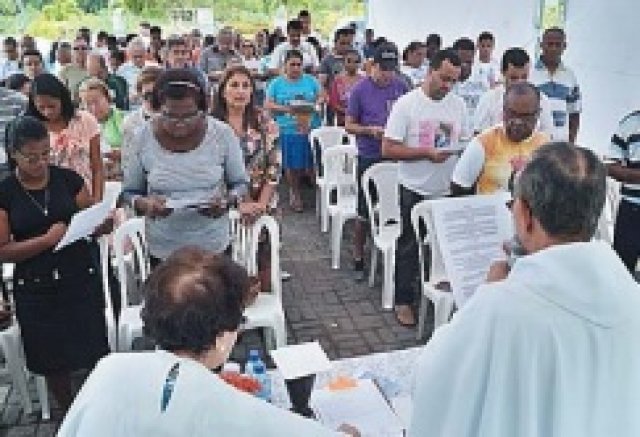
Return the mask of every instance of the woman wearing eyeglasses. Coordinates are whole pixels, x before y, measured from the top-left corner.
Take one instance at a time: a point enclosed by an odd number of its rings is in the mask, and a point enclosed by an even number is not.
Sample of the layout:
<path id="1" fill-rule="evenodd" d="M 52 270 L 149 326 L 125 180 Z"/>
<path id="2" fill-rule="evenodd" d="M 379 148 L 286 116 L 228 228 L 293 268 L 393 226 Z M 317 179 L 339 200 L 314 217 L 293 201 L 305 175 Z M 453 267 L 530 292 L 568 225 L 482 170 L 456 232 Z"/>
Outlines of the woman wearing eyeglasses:
<path id="1" fill-rule="evenodd" d="M 267 89 L 265 108 L 276 114 L 275 118 L 279 126 L 282 152 L 283 166 L 290 188 L 290 203 L 293 210 L 297 212 L 303 212 L 303 206 L 300 189 L 300 181 L 303 174 L 311 169 L 313 164 L 311 149 L 308 138 L 309 131 L 320 126 L 320 119 L 315 107 L 321 103 L 322 97 L 320 84 L 313 76 L 303 73 L 302 64 L 303 55 L 299 50 L 290 50 L 285 54 L 284 74 L 272 80 Z"/>
<path id="2" fill-rule="evenodd" d="M 0 262 L 16 263 L 13 280 L 13 295 L 16 307 L 16 314 L 22 336 L 28 369 L 47 378 L 48 386 L 63 409 L 67 409 L 73 400 L 69 372 L 80 369 L 91 369 L 100 358 L 108 353 L 104 312 L 104 301 L 100 271 L 97 260 L 91 255 L 97 251 L 95 243 L 82 239 L 59 250 L 54 249 L 65 233 L 69 221 L 76 212 L 91 205 L 92 199 L 81 176 L 72 170 L 50 165 L 51 146 L 47 127 L 35 117 L 24 116 L 15 120 L 8 131 L 8 151 L 16 171 L 0 183 Z M 101 231 L 109 231 L 110 227 L 107 223 Z"/>
<path id="3" fill-rule="evenodd" d="M 206 92 L 200 85 L 197 75 L 189 69 L 172 69 L 164 72 L 159 78 L 154 91 L 161 112 L 141 128 L 130 145 L 132 152 L 124 169 L 124 192 L 136 212 L 147 217 L 146 223 L 147 239 L 153 264 L 157 264 L 177 249 L 186 245 L 193 245 L 219 253 L 225 251 L 230 244 L 229 223 L 226 213 L 226 204 L 243 197 L 247 191 L 248 179 L 239 142 L 232 129 L 226 124 L 206 115 Z"/>
<path id="4" fill-rule="evenodd" d="M 112 105 L 112 100 L 107 84 L 99 79 L 95 78 L 89 78 L 81 84 L 80 91 L 81 107 L 90 112 L 97 120 L 101 129 L 100 137 L 101 143 L 101 150 L 104 160 L 105 178 L 108 180 L 122 180 L 121 161 L 121 148 L 123 140 L 123 136 L 122 127 L 124 119 L 124 115 L 122 111 Z"/>
<path id="5" fill-rule="evenodd" d="M 53 156 L 53 164 L 74 170 L 83 177 L 93 201 L 97 202 L 101 200 L 104 192 L 104 172 L 102 159 L 100 151 L 100 129 L 95 117 L 86 111 L 75 109 L 68 90 L 59 79 L 49 73 L 42 73 L 33 80 L 29 102 L 26 114 L 33 116 L 44 122 L 49 132 Z"/>

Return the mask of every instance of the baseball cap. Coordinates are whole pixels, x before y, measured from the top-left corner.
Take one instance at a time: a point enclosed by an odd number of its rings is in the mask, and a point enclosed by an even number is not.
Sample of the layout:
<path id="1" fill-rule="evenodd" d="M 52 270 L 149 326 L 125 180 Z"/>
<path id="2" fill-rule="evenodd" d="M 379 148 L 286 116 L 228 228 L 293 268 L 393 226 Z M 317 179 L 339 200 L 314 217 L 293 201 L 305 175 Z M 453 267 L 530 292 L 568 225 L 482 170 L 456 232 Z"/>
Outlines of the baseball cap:
<path id="1" fill-rule="evenodd" d="M 378 64 L 382 70 L 386 70 L 388 71 L 397 69 L 398 63 L 398 54 L 397 50 L 394 45 L 386 44 L 382 44 L 376 48 L 373 58 L 374 63 Z"/>

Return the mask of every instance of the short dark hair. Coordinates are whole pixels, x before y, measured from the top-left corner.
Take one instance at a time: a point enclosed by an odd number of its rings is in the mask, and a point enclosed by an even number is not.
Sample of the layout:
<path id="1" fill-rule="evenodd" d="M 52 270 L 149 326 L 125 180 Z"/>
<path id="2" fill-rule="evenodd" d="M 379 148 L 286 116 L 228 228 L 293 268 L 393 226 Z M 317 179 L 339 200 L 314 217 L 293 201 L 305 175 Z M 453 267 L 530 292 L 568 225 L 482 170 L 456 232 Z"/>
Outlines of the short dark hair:
<path id="1" fill-rule="evenodd" d="M 495 40 L 494 36 L 491 32 L 485 31 L 484 31 L 480 33 L 478 37 L 478 43 L 482 42 L 483 41 L 490 41 L 494 42 Z"/>
<path id="2" fill-rule="evenodd" d="M 301 51 L 300 50 L 292 49 L 293 50 L 288 50 L 285 54 L 284 63 L 285 61 L 285 63 L 291 59 L 296 58 L 300 59 L 301 61 L 303 60 L 303 56 Z"/>
<path id="3" fill-rule="evenodd" d="M 551 236 L 563 240 L 579 239 L 585 241 L 590 240 L 595 233 L 605 200 L 606 188 L 606 168 L 592 151 L 563 142 L 545 144 L 534 152 L 530 161 L 525 167 L 516 182 L 514 196 L 525 201 L 533 216 L 537 218 L 545 232 Z"/>
<path id="4" fill-rule="evenodd" d="M 168 100 L 179 100 L 188 97 L 192 97 L 195 101 L 199 109 L 206 112 L 207 108 L 207 101 L 206 90 L 204 90 L 197 74 L 192 70 L 188 68 L 175 68 L 165 70 L 158 79 L 154 87 L 152 103 L 154 107 L 159 108 Z"/>
<path id="5" fill-rule="evenodd" d="M 505 73 L 510 65 L 519 68 L 523 68 L 526 64 L 530 62 L 530 58 L 527 52 L 523 49 L 519 47 L 514 47 L 506 50 L 502 56 L 501 65 L 501 69 L 502 73 Z"/>
<path id="6" fill-rule="evenodd" d="M 555 26 L 545 29 L 542 36 L 544 37 L 546 35 L 550 33 L 558 33 L 564 38 L 566 38 L 566 35 L 565 30 L 559 27 Z"/>
<path id="7" fill-rule="evenodd" d="M 160 348 L 170 351 L 184 350 L 198 354 L 206 351 L 215 346 L 217 337 L 225 332 L 232 332 L 237 330 L 243 319 L 243 312 L 247 302 L 249 286 L 249 279 L 245 270 L 224 255 L 219 255 L 194 247 L 186 247 L 175 252 L 153 271 L 144 286 L 145 301 L 141 314 L 144 325 L 144 333 L 155 341 Z"/>
<path id="8" fill-rule="evenodd" d="M 290 20 L 287 24 L 287 28 L 286 29 L 288 34 L 291 30 L 295 30 L 302 31 L 303 27 L 302 23 L 303 22 L 298 19 L 292 19 L 294 20 Z"/>
<path id="9" fill-rule="evenodd" d="M 403 51 L 402 56 L 402 60 L 406 61 L 408 54 L 426 46 L 425 44 L 419 41 L 411 41 L 406 47 Z"/>
<path id="10" fill-rule="evenodd" d="M 346 36 L 350 36 L 352 33 L 350 29 L 346 28 L 341 28 L 337 30 L 336 31 L 334 35 L 334 42 L 337 42 L 340 37 Z"/>
<path id="11" fill-rule="evenodd" d="M 176 46 L 183 45 L 187 46 L 188 45 L 186 41 L 183 37 L 174 35 L 169 37 L 166 42 L 166 48 L 169 50 L 174 47 Z"/>
<path id="12" fill-rule="evenodd" d="M 442 39 L 440 35 L 438 34 L 432 33 L 427 36 L 426 40 L 426 44 L 429 45 L 437 45 L 439 48 L 442 44 Z"/>
<path id="13" fill-rule="evenodd" d="M 97 33 L 97 40 L 100 40 L 107 39 L 109 35 L 106 31 L 105 31 L 102 30 Z"/>
<path id="14" fill-rule="evenodd" d="M 25 84 L 29 83 L 31 80 L 29 77 L 22 73 L 14 73 L 7 77 L 5 85 L 7 88 L 15 91 L 19 91 L 23 88 Z"/>
<path id="15" fill-rule="evenodd" d="M 310 14 L 308 10 L 301 10 L 298 15 L 298 17 L 310 17 Z"/>
<path id="16" fill-rule="evenodd" d="M 521 96 L 524 95 L 531 94 L 535 95 L 539 106 L 541 98 L 541 91 L 534 85 L 528 82 L 518 82 L 509 85 L 505 91 L 503 99 L 504 106 L 512 94 Z"/>
<path id="17" fill-rule="evenodd" d="M 44 60 L 42 55 L 40 51 L 38 50 L 32 49 L 28 49 L 23 52 L 22 53 L 20 59 L 22 65 L 23 63 L 24 57 L 27 56 L 37 56 L 40 60 L 42 64 L 44 64 Z"/>
<path id="18" fill-rule="evenodd" d="M 16 39 L 10 36 L 4 39 L 3 42 L 4 45 L 11 45 L 15 48 L 18 44 Z"/>
<path id="19" fill-rule="evenodd" d="M 43 73 L 34 78 L 29 98 L 28 106 L 25 114 L 38 118 L 40 120 L 45 121 L 46 119 L 44 115 L 40 113 L 35 104 L 35 96 L 48 96 L 60 100 L 61 104 L 61 116 L 67 123 L 74 117 L 76 112 L 71 96 L 70 92 L 64 84 L 55 76 L 49 73 Z"/>
<path id="20" fill-rule="evenodd" d="M 115 48 L 110 50 L 109 51 L 109 56 L 115 58 L 119 63 L 123 64 L 125 61 L 125 55 L 124 51 Z"/>
<path id="21" fill-rule="evenodd" d="M 465 37 L 463 37 L 456 40 L 453 45 L 453 49 L 456 50 L 467 50 L 474 51 L 475 49 L 475 44 L 472 39 Z"/>
<path id="22" fill-rule="evenodd" d="M 155 25 L 150 27 L 149 32 L 151 34 L 156 34 L 161 35 L 162 31 L 161 27 Z"/>
<path id="23" fill-rule="evenodd" d="M 454 49 L 448 48 L 437 51 L 431 60 L 430 65 L 430 70 L 439 70 L 445 60 L 450 62 L 453 66 L 460 67 L 461 65 L 461 61 L 457 53 Z"/>
<path id="24" fill-rule="evenodd" d="M 15 152 L 19 152 L 25 144 L 34 141 L 38 141 L 48 137 L 49 133 L 44 123 L 39 119 L 35 117 L 25 115 L 16 118 L 6 127 L 6 149 L 12 161 L 11 157 Z"/>

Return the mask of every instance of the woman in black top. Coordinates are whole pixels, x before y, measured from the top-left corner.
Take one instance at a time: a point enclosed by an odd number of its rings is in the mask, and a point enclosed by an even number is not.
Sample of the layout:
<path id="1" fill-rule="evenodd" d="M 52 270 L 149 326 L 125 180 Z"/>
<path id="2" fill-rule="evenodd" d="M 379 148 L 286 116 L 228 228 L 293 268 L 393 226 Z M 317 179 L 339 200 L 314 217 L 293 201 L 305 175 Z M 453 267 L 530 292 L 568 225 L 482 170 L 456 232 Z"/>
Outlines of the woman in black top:
<path id="1" fill-rule="evenodd" d="M 16 314 L 21 330 L 28 368 L 35 373 L 46 376 L 49 387 L 61 406 L 66 409 L 72 400 L 69 372 L 79 369 L 91 369 L 100 358 L 108 353 L 102 284 L 94 243 L 83 239 L 65 247 L 57 252 L 53 250 L 64 234 L 72 216 L 78 211 L 91 205 L 92 201 L 81 176 L 73 171 L 49 165 L 50 148 L 48 131 L 42 122 L 32 117 L 19 117 L 12 125 L 9 135 L 8 152 L 15 165 L 15 172 L 0 183 L 0 262 L 16 263 L 14 274 L 14 297 L 16 305 Z"/>

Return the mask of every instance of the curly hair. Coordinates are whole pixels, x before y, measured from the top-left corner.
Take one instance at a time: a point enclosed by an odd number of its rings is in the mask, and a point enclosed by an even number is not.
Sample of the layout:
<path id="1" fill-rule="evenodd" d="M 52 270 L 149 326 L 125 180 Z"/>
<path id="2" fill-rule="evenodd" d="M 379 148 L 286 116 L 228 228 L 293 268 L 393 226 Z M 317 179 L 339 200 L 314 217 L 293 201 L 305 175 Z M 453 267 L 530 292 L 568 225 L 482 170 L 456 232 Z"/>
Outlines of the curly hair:
<path id="1" fill-rule="evenodd" d="M 144 287 L 145 303 L 141 313 L 144 324 L 144 333 L 155 341 L 158 346 L 169 351 L 187 351 L 198 354 L 214 347 L 217 337 L 223 333 L 237 330 L 243 318 L 243 313 L 248 298 L 249 280 L 245 270 L 225 256 L 212 253 L 196 247 L 186 247 L 177 251 L 152 272 Z"/>

